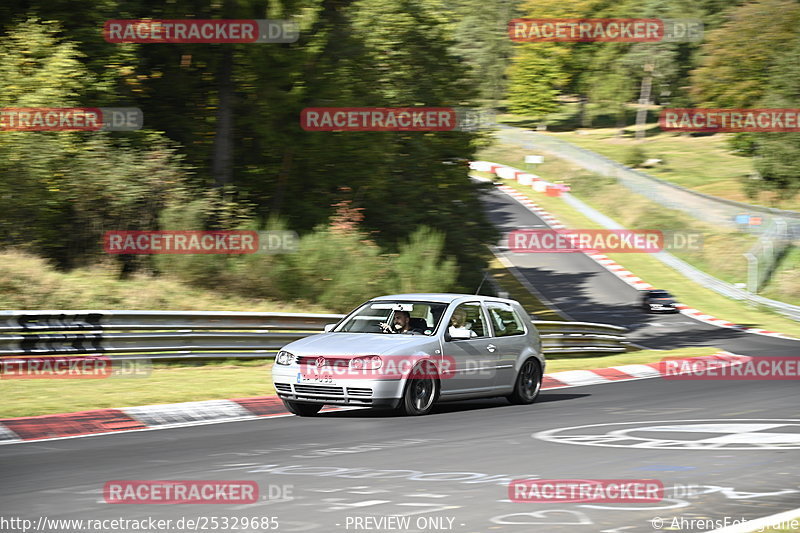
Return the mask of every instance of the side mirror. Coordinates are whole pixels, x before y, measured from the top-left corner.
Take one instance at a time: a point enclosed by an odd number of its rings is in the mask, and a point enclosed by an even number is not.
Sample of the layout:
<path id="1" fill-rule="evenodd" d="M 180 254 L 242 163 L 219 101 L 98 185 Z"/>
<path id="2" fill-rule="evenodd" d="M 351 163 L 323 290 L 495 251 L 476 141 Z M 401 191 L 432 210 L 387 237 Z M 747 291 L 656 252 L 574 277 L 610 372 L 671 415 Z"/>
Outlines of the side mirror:
<path id="1" fill-rule="evenodd" d="M 331 332 L 336 326 L 336 324 L 326 324 L 324 327 L 324 332 Z"/>

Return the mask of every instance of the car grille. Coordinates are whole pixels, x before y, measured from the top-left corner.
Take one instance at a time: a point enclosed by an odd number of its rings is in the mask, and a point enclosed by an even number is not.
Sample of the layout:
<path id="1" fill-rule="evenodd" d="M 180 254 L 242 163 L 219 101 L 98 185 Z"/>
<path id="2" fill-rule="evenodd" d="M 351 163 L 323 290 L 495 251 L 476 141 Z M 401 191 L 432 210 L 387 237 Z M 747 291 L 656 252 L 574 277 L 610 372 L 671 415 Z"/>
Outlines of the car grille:
<path id="1" fill-rule="evenodd" d="M 350 359 L 342 357 L 329 357 L 323 356 L 326 362 L 325 367 L 348 367 Z M 321 356 L 300 356 L 297 361 L 300 366 L 312 366 L 316 367 L 316 360 Z"/>
<path id="2" fill-rule="evenodd" d="M 335 404 L 370 406 L 373 402 L 373 388 L 358 388 L 350 387 L 346 388 L 347 394 L 345 398 L 345 389 L 341 387 L 322 385 L 276 383 L 275 388 L 280 397 L 286 399 L 314 401 Z"/>
<path id="3" fill-rule="evenodd" d="M 308 385 L 294 384 L 295 392 L 302 394 L 318 394 L 325 395 L 344 396 L 344 389 L 341 387 L 336 387 L 312 385 Z"/>

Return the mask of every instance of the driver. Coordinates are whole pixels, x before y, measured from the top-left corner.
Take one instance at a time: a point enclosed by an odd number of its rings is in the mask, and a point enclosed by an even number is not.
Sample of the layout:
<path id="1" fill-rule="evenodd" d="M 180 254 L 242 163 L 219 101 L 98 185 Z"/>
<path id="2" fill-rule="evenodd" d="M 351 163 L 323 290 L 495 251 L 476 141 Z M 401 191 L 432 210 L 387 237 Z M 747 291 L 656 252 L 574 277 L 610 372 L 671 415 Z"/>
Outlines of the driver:
<path id="1" fill-rule="evenodd" d="M 424 333 L 424 331 L 417 327 L 412 327 L 410 313 L 406 311 L 399 310 L 394 313 L 393 325 L 395 326 L 389 330 L 398 333 Z"/>

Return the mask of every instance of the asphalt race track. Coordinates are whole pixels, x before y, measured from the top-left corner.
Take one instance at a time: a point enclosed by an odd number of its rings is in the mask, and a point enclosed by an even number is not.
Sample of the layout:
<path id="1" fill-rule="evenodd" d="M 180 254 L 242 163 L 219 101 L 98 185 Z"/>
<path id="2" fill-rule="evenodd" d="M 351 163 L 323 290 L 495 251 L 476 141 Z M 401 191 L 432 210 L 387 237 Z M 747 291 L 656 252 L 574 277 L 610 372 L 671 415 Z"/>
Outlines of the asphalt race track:
<path id="1" fill-rule="evenodd" d="M 629 533 L 657 531 L 709 531 L 715 528 L 688 521 L 752 519 L 800 507 L 800 387 L 793 381 L 687 381 L 656 378 L 545 391 L 533 406 L 511 406 L 504 400 L 469 401 L 438 406 L 432 415 L 412 418 L 360 410 L 329 412 L 314 418 L 286 417 L 0 446 L 0 514 L 4 517 L 78 519 L 203 519 L 229 517 L 276 517 L 279 531 L 346 532 L 582 532 Z M 709 326 L 680 315 L 648 316 L 633 308 L 637 292 L 581 254 L 506 255 L 545 296 L 576 320 L 611 322 L 631 328 L 636 342 L 649 347 L 712 345 L 745 355 L 797 355 L 799 343 Z M 261 500 L 247 505 L 117 505 L 104 503 L 103 485 L 110 480 L 251 480 L 259 483 Z M 655 479 L 665 484 L 667 497 L 659 503 L 515 503 L 508 500 L 509 481 L 534 477 L 545 479 Z M 493 191 L 486 200 L 490 216 L 504 231 L 543 223 L 509 197 Z M 367 518 L 393 517 L 390 527 L 382 527 Z M 172 527 L 171 531 L 217 530 L 206 523 L 206 528 Z M 235 531 L 268 531 L 250 527 Z M 46 531 L 80 530 L 52 527 Z"/>
<path id="2" fill-rule="evenodd" d="M 462 402 L 441 406 L 431 415 L 419 418 L 398 417 L 358 410 L 324 414 L 314 419 L 291 417 L 4 446 L 0 450 L 3 478 L 0 493 L 4 515 L 85 519 L 159 517 L 277 516 L 281 531 L 356 531 L 345 526 L 349 517 L 406 515 L 414 519 L 453 518 L 452 526 L 408 531 L 507 532 L 554 531 L 654 531 L 649 519 L 683 517 L 754 518 L 800 507 L 800 420 L 784 421 L 796 416 L 800 396 L 795 382 L 770 382 L 674 381 L 651 379 L 543 392 L 540 402 L 530 406 L 511 406 L 500 400 Z M 256 480 L 267 499 L 253 505 L 111 505 L 103 503 L 102 488 L 106 480 L 177 479 Z M 545 479 L 656 479 L 664 482 L 668 498 L 657 504 L 582 504 L 512 503 L 506 500 L 509 480 L 535 476 Z M 633 432 L 636 437 L 655 439 L 652 449 L 645 440 L 611 441 L 598 439 L 591 445 L 552 442 L 532 436 L 543 431 L 600 423 L 624 423 L 628 425 L 581 432 L 605 434 L 612 430 L 674 425 L 687 426 L 693 420 L 739 424 L 728 427 L 707 428 L 708 433 L 657 430 Z M 675 439 L 678 443 L 659 448 L 664 439 Z M 268 499 L 270 489 L 277 499 L 286 492 L 287 500 Z M 782 445 L 769 443 L 783 433 Z"/>

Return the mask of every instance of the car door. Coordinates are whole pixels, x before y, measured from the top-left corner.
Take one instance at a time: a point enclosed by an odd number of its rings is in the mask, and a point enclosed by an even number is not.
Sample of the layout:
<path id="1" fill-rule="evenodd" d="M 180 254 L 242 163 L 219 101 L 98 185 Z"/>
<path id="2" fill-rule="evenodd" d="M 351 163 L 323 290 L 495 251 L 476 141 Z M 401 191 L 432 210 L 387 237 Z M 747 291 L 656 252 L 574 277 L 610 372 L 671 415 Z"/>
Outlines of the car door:
<path id="1" fill-rule="evenodd" d="M 526 330 L 523 322 L 510 304 L 503 302 L 485 301 L 487 314 L 491 323 L 493 335 L 492 340 L 496 348 L 497 362 L 497 369 L 495 375 L 495 386 L 507 388 L 513 386 L 516 375 L 516 363 L 527 347 L 528 340 L 526 334 Z"/>
<path id="2" fill-rule="evenodd" d="M 444 358 L 452 369 L 442 380 L 442 396 L 457 395 L 468 393 L 479 393 L 491 390 L 495 385 L 495 377 L 497 362 L 497 352 L 483 307 L 479 301 L 460 303 L 448 312 L 444 318 L 443 328 L 445 333 L 442 345 Z M 448 332 L 454 318 L 461 311 L 465 319 L 464 327 L 475 333 L 468 339 L 454 339 L 449 337 Z"/>

